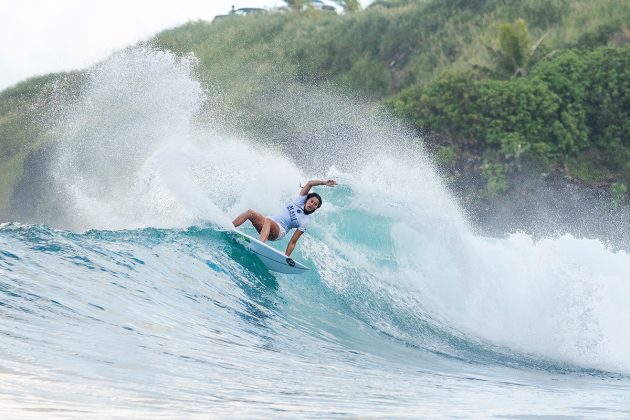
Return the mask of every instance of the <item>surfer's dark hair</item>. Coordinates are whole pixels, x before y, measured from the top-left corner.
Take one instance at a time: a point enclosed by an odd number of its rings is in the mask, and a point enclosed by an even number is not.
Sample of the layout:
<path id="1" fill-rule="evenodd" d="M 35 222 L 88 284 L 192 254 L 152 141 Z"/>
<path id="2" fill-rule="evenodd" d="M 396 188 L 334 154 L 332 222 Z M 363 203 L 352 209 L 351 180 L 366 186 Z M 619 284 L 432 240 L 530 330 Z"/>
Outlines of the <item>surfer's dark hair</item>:
<path id="1" fill-rule="evenodd" d="M 318 199 L 319 204 L 318 204 L 317 208 L 320 208 L 323 202 L 321 197 L 319 194 L 312 192 L 314 193 L 310 193 L 306 196 L 305 203 L 310 199 L 310 198 L 315 197 Z M 308 215 L 314 212 L 314 210 L 309 212 L 304 207 L 304 214 Z"/>

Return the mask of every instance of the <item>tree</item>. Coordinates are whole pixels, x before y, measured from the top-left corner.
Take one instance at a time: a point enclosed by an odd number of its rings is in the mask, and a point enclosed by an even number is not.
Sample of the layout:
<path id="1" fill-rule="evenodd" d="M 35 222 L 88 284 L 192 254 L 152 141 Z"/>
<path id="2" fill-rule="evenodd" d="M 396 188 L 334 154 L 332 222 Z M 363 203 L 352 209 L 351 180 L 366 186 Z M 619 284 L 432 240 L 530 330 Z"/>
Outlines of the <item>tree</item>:
<path id="1" fill-rule="evenodd" d="M 341 5 L 344 9 L 346 12 L 350 12 L 350 13 L 359 11 L 361 10 L 361 6 L 359 0 L 337 0 L 337 3 Z"/>
<path id="2" fill-rule="evenodd" d="M 505 77 L 511 77 L 526 76 L 531 68 L 540 58 L 540 53 L 539 48 L 547 34 L 546 32 L 542 37 L 532 44 L 527 24 L 524 19 L 519 19 L 512 23 L 506 22 L 499 24 L 498 29 L 497 39 L 493 47 L 489 47 L 489 51 L 493 62 L 493 69 L 483 68 L 484 70 L 488 70 L 492 73 Z"/>

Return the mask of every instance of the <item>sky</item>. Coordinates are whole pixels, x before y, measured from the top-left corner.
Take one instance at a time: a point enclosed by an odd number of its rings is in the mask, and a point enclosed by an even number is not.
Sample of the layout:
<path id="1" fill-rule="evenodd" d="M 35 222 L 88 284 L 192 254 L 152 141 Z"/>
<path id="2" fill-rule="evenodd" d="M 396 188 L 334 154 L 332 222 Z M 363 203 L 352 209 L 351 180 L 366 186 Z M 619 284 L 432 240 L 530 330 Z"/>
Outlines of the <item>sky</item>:
<path id="1" fill-rule="evenodd" d="M 0 91 L 28 78 L 54 72 L 82 69 L 105 59 L 113 52 L 140 41 L 146 40 L 162 30 L 178 26 L 192 20 L 211 20 L 215 15 L 228 13 L 233 5 L 237 8 L 246 7 L 278 7 L 286 4 L 281 0 L 86 0 L 0 0 Z M 361 0 L 365 7 L 371 1 Z"/>

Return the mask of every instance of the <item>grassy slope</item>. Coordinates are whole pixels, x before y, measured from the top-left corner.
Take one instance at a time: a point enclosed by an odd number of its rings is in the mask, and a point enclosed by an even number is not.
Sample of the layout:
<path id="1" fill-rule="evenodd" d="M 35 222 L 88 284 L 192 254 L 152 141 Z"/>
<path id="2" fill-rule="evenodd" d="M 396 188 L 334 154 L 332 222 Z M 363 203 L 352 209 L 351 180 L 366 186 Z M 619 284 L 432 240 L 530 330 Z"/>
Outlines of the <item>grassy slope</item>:
<path id="1" fill-rule="evenodd" d="M 45 87 L 55 79 L 54 75 L 47 76 L 30 79 L 2 92 L 0 98 L 0 214 L 5 213 L 14 187 L 21 177 L 23 162 L 28 153 L 37 143 L 35 125 L 32 120 L 33 110 L 41 100 L 46 91 Z"/>
<path id="2" fill-rule="evenodd" d="M 159 34 L 155 40 L 159 46 L 182 52 L 193 51 L 201 60 L 201 72 L 237 86 L 245 82 L 271 77 L 297 78 L 310 81 L 323 79 L 345 84 L 354 89 L 363 88 L 372 96 L 381 97 L 391 95 L 412 84 L 429 81 L 446 69 L 464 68 L 487 61 L 485 45 L 493 44 L 497 23 L 523 18 L 528 22 L 531 34 L 536 38 L 549 31 L 545 44 L 549 49 L 566 48 L 580 43 L 586 35 L 593 35 L 611 28 L 618 30 L 630 17 L 630 6 L 613 0 L 590 2 L 585 0 L 549 2 L 529 0 L 511 1 L 507 0 L 473 1 L 453 0 L 425 1 L 388 2 L 398 6 L 386 8 L 377 4 L 360 13 L 342 16 L 314 12 L 297 14 L 281 14 L 225 19 L 216 23 L 198 22 Z M 372 70 L 372 75 L 383 78 L 383 85 L 376 85 L 369 80 L 361 80 L 367 70 Z"/>
<path id="3" fill-rule="evenodd" d="M 43 76 L 28 79 L 10 88 L 0 92 L 0 216 L 7 214 L 14 188 L 23 176 L 23 164 L 29 154 L 51 140 L 48 125 L 53 119 L 54 103 L 59 95 L 67 95 L 72 92 L 76 91 L 82 80 L 82 74 L 78 72 L 69 73 L 53 73 Z"/>

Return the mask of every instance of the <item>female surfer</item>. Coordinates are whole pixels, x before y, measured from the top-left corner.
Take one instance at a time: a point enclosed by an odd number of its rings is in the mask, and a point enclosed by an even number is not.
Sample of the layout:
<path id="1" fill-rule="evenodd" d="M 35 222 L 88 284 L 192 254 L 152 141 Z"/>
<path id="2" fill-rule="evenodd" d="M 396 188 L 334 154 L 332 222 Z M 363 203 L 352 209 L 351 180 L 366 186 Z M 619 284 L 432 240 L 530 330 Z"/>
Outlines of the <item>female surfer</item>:
<path id="1" fill-rule="evenodd" d="M 267 217 L 251 209 L 249 209 L 240 215 L 232 222 L 235 227 L 242 225 L 246 220 L 250 221 L 260 234 L 260 241 L 265 242 L 268 240 L 276 241 L 282 239 L 290 229 L 296 228 L 295 232 L 288 243 L 285 253 L 287 257 L 291 254 L 300 236 L 305 232 L 309 222 L 309 215 L 318 209 L 322 204 L 322 199 L 318 193 L 310 193 L 310 189 L 315 186 L 322 185 L 326 185 L 333 188 L 337 183 L 331 179 L 325 181 L 321 180 L 310 180 L 301 189 L 299 195 L 295 200 L 288 202 L 278 214 L 272 217 Z"/>

